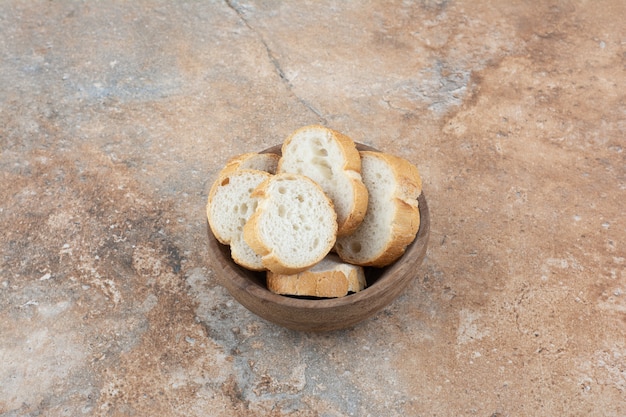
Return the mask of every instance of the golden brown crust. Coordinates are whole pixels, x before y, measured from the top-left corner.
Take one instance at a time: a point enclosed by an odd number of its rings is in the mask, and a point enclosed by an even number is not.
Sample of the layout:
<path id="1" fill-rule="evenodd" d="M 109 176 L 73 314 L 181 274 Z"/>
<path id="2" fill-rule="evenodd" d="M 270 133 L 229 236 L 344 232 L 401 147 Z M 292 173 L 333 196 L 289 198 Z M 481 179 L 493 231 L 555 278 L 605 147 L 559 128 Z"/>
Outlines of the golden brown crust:
<path id="1" fill-rule="evenodd" d="M 221 179 L 219 176 L 213 183 L 209 192 L 208 199 L 207 197 L 206 213 L 207 219 L 212 232 L 217 240 L 222 244 L 228 245 L 231 241 L 218 233 L 215 227 L 214 220 L 211 211 L 212 203 L 218 188 L 219 188 Z"/>
<path id="2" fill-rule="evenodd" d="M 337 236 L 343 236 L 352 233 L 359 225 L 362 221 L 367 210 L 368 198 L 368 192 L 360 177 L 353 176 L 351 179 L 353 186 L 353 198 L 354 204 L 353 209 L 350 213 L 338 227 Z M 336 139 L 340 145 L 342 151 L 346 162 L 343 169 L 348 172 L 352 171 L 361 174 L 361 158 L 354 142 L 351 138 L 337 131 L 330 129 Z"/>
<path id="3" fill-rule="evenodd" d="M 354 205 L 353 209 L 345 219 L 342 224 L 338 225 L 337 237 L 348 235 L 354 232 L 361 223 L 366 214 L 368 202 L 368 192 L 366 187 L 360 179 L 352 179 L 353 187 L 353 197 Z"/>
<path id="4" fill-rule="evenodd" d="M 391 235 L 387 245 L 378 257 L 368 262 L 360 263 L 364 266 L 382 267 L 390 264 L 403 255 L 408 245 L 414 240 L 418 230 L 419 230 L 420 218 L 419 210 L 414 206 L 406 203 L 402 200 L 396 199 L 397 211 L 396 219 L 392 228 Z"/>
<path id="5" fill-rule="evenodd" d="M 369 266 L 381 267 L 389 264 L 396 260 L 405 252 L 406 248 L 414 239 L 419 229 L 420 220 L 420 216 L 417 199 L 422 189 L 422 182 L 421 177 L 417 168 L 407 160 L 384 152 L 379 152 L 379 157 L 383 158 L 392 168 L 394 172 L 398 186 L 398 192 L 394 203 L 397 209 L 392 228 L 391 237 L 387 246 L 380 257 L 366 264 Z"/>
<path id="6" fill-rule="evenodd" d="M 346 162 L 344 166 L 344 170 L 350 170 L 355 171 L 361 173 L 361 162 L 359 152 L 356 147 L 355 142 L 351 138 L 346 135 L 332 129 L 326 128 L 322 126 L 318 127 L 329 130 L 333 135 L 340 145 L 343 154 Z"/>
<path id="7" fill-rule="evenodd" d="M 340 272 L 334 271 L 329 271 L 325 273 L 312 273 L 308 271 L 304 271 L 297 274 L 291 275 L 278 275 L 271 272 L 267 272 L 267 285 L 269 290 L 275 293 L 283 295 L 311 296 L 318 297 L 339 297 L 347 295 L 348 291 L 348 282 L 344 275 Z"/>
<path id="8" fill-rule="evenodd" d="M 296 274 L 277 274 L 270 271 L 267 272 L 267 286 L 269 290 L 275 293 L 283 295 L 307 296 L 318 297 L 333 298 L 346 296 L 351 292 L 357 292 L 361 290 L 365 287 L 365 279 L 364 272 L 362 267 L 341 262 L 338 257 L 330 254 L 328 258 L 333 260 L 320 268 L 314 267 Z M 326 262 L 326 259 L 320 263 Z"/>
<path id="9" fill-rule="evenodd" d="M 397 190 L 392 207 L 388 208 L 395 211 L 389 235 L 385 246 L 377 255 L 368 259 L 353 259 L 349 252 L 337 249 L 341 257 L 348 262 L 364 266 L 382 267 L 390 264 L 404 254 L 407 246 L 414 240 L 420 226 L 420 215 L 417 197 L 421 194 L 422 182 L 418 169 L 407 160 L 387 153 L 375 151 L 361 151 L 361 157 L 373 156 L 383 160 L 392 169 L 397 186 Z"/>

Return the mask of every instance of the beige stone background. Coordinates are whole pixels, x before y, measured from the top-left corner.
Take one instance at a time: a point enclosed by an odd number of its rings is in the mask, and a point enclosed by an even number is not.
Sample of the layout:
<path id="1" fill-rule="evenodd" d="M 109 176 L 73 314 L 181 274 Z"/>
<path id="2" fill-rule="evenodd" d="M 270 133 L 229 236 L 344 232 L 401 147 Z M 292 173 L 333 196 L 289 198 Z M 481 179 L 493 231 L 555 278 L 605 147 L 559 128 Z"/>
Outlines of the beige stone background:
<path id="1" fill-rule="evenodd" d="M 465 0 L 365 1 L 3 1 L 0 7 L 0 416 L 499 416 L 626 416 L 626 58 L 626 2 L 619 0 L 478 1 Z M 204 204 L 213 176 L 230 156 L 280 143 L 294 128 L 321 122 L 362 142 L 407 158 L 420 168 L 433 220 L 428 255 L 409 288 L 388 308 L 352 329 L 326 334 L 298 333 L 273 325 L 247 311 L 219 286 L 209 261 Z"/>

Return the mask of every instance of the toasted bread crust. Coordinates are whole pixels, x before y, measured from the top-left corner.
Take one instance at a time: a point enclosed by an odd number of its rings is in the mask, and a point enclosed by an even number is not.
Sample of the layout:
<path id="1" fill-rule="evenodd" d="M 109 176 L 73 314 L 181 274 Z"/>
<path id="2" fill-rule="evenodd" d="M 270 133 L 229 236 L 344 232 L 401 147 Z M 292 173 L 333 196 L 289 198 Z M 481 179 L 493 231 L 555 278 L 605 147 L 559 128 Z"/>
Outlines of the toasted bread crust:
<path id="1" fill-rule="evenodd" d="M 420 221 L 420 216 L 417 197 L 421 194 L 422 186 L 422 180 L 417 168 L 407 160 L 387 153 L 379 152 L 378 156 L 386 161 L 395 170 L 397 185 L 397 193 L 394 203 L 396 207 L 396 214 L 394 218 L 390 239 L 381 256 L 367 263 L 368 266 L 384 266 L 390 264 L 398 258 L 405 252 L 406 248 L 414 239 L 419 229 Z"/>
<path id="2" fill-rule="evenodd" d="M 275 293 L 284 295 L 305 296 L 333 298 L 346 296 L 351 292 L 357 292 L 365 288 L 366 284 L 364 272 L 362 267 L 341 262 L 336 255 L 330 254 L 318 264 L 309 269 L 299 273 L 289 275 L 267 272 L 267 285 L 269 290 Z"/>
<path id="3" fill-rule="evenodd" d="M 385 243 L 376 254 L 368 257 L 363 257 L 349 249 L 352 235 L 338 239 L 336 247 L 337 252 L 344 261 L 364 266 L 382 267 L 394 262 L 405 252 L 406 248 L 414 239 L 419 229 L 420 221 L 420 216 L 417 198 L 421 192 L 422 182 L 417 168 L 407 160 L 387 153 L 370 151 L 361 151 L 361 158 L 373 157 L 384 161 L 393 173 L 395 188 L 393 197 L 386 209 L 393 213 L 387 237 L 378 235 L 377 239 L 384 239 Z M 361 236 L 366 239 L 372 239 L 372 236 Z M 358 228 L 355 233 L 359 232 Z"/>
<path id="4" fill-rule="evenodd" d="M 346 216 L 337 233 L 338 237 L 351 234 L 358 228 L 366 214 L 368 201 L 368 196 L 367 189 L 360 178 L 352 178 L 353 190 L 354 209 Z"/>

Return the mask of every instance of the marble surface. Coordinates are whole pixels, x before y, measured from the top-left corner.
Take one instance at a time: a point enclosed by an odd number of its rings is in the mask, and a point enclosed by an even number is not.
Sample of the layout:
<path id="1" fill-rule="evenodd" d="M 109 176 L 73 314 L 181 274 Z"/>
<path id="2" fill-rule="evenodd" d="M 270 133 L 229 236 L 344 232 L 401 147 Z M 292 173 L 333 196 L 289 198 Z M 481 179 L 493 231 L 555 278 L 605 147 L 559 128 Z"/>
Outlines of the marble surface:
<path id="1" fill-rule="evenodd" d="M 626 3 L 621 0 L 520 2 L 458 0 L 281 2 L 277 1 L 148 1 L 118 2 L 6 0 L 0 8 L 0 416 L 492 416 L 626 416 L 626 123 Z M 428 254 L 413 283 L 390 307 L 352 329 L 324 334 L 296 333 L 271 324 L 244 309 L 219 285 L 209 260 L 204 205 L 214 175 L 230 156 L 280 143 L 292 130 L 309 123 L 323 123 L 359 141 L 405 157 L 420 167 L 431 212 L 431 238 Z"/>

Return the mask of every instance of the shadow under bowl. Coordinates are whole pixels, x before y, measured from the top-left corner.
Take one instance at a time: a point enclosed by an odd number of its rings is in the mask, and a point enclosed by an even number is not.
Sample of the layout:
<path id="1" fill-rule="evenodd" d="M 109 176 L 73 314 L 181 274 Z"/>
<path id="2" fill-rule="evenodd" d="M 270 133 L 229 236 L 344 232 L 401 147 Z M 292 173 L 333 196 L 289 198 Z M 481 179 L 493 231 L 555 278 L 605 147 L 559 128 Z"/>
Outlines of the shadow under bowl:
<path id="1" fill-rule="evenodd" d="M 291 297 L 275 294 L 267 289 L 265 281 L 265 272 L 250 271 L 240 266 L 232 260 L 229 246 L 221 244 L 213 235 L 207 221 L 211 263 L 220 284 L 241 304 L 256 315 L 276 324 L 293 330 L 319 332 L 349 328 L 377 313 L 397 298 L 415 277 L 426 254 L 430 228 L 430 216 L 426 199 L 423 193 L 418 197 L 420 216 L 420 226 L 415 239 L 406 249 L 405 253 L 393 263 L 383 268 L 364 267 L 368 287 L 362 291 L 339 298 L 317 299 Z M 270 152 L 280 154 L 280 144 L 261 152 Z M 358 150 L 377 150 L 365 145 L 357 144 Z"/>

